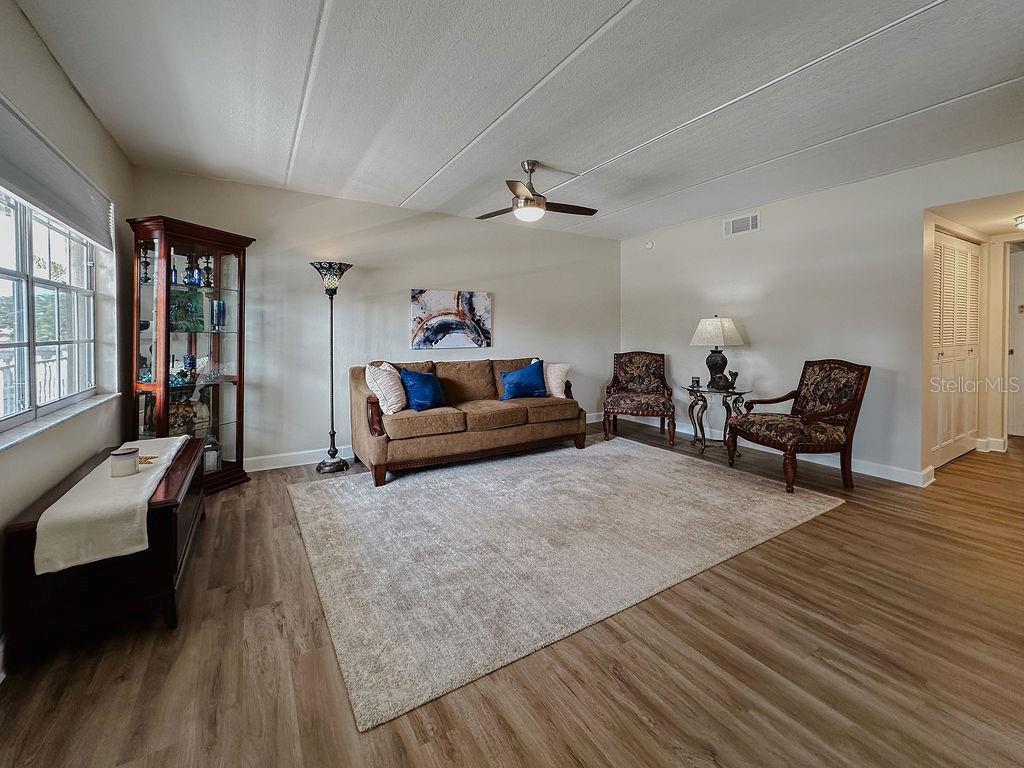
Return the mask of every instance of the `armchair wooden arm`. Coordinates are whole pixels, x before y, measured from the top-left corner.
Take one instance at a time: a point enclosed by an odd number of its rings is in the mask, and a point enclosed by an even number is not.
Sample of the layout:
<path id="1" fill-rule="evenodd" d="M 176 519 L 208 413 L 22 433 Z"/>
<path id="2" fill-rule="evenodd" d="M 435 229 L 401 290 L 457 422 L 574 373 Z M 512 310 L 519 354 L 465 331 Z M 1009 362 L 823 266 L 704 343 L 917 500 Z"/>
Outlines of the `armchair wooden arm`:
<path id="1" fill-rule="evenodd" d="M 757 399 L 747 400 L 744 407 L 749 414 L 756 405 L 762 405 L 775 404 L 795 399 L 799 393 L 799 390 L 793 390 L 779 397 L 764 399 Z"/>
<path id="2" fill-rule="evenodd" d="M 382 437 L 386 435 L 382 420 L 382 411 L 380 407 L 378 398 L 374 395 L 369 395 L 366 402 L 367 418 L 370 433 L 375 437 Z"/>
<path id="3" fill-rule="evenodd" d="M 845 404 L 829 410 L 811 413 L 802 414 L 800 417 L 802 423 L 806 425 L 812 423 L 848 413 L 854 410 L 859 404 L 855 401 L 850 401 Z"/>

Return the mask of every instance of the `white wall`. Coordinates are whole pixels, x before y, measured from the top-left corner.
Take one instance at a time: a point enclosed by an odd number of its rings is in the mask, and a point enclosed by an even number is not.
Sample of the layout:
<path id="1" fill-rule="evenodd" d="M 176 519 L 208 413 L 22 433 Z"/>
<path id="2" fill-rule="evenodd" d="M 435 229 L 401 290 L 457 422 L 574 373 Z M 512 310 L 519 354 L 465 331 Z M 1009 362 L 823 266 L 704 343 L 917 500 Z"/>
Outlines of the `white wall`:
<path id="1" fill-rule="evenodd" d="M 11 0 L 0 0 L 0 93 L 20 110 L 34 125 L 99 187 L 112 197 L 118 214 L 126 210 L 132 189 L 133 169 L 116 144 L 83 101 L 21 12 Z M 0 525 L 5 523 L 45 490 L 103 447 L 117 442 L 120 435 L 119 403 L 115 400 L 0 453 Z M 98 343 L 109 350 L 115 348 L 116 326 L 115 306 L 112 301 L 103 303 L 97 330 L 103 334 Z M 96 371 L 108 391 L 116 390 L 116 381 L 109 366 Z M 126 227 L 118 231 L 118 245 L 122 248 L 129 243 Z M 105 275 L 114 272 L 112 265 L 100 266 Z"/>
<path id="2" fill-rule="evenodd" d="M 17 108 L 84 173 L 113 199 L 118 216 L 127 208 L 133 181 L 133 170 L 123 153 L 91 112 L 12 0 L 0 0 L 0 93 Z M 0 452 L 0 526 L 4 525 L 43 492 L 105 446 L 120 443 L 120 402 L 115 399 Z M 97 369 L 97 384 L 111 392 L 117 389 L 115 369 L 117 322 L 115 302 L 98 298 L 98 344 L 105 352 L 108 365 Z M 100 279 L 110 275 L 109 293 L 113 291 L 115 264 L 100 264 Z M 118 227 L 119 251 L 130 243 L 127 227 Z"/>
<path id="3" fill-rule="evenodd" d="M 343 279 L 336 305 L 337 432 L 339 445 L 349 445 L 347 368 L 375 359 L 407 360 L 535 356 L 571 364 L 574 393 L 589 412 L 596 411 L 619 340 L 619 244 L 613 241 L 545 231 L 522 225 L 485 222 L 182 175 L 144 171 L 137 174 L 134 215 L 164 214 L 256 237 L 246 261 L 246 456 L 251 459 L 325 448 L 327 428 L 327 298 L 309 260 L 345 260 L 356 265 Z M 409 289 L 444 288 L 492 291 L 494 345 L 491 349 L 415 351 L 409 349 Z"/>
<path id="4" fill-rule="evenodd" d="M 696 374 L 706 381 L 705 350 L 686 346 L 699 318 L 716 314 L 733 317 L 741 326 L 750 346 L 726 350 L 731 369 L 741 372 L 740 381 L 761 396 L 784 394 L 796 385 L 803 360 L 834 356 L 872 365 L 871 380 L 857 432 L 854 455 L 862 471 L 873 471 L 908 480 L 921 471 L 922 238 L 924 209 L 940 204 L 1020 190 L 1024 185 L 1024 141 L 763 206 L 761 233 L 722 238 L 722 216 L 685 224 L 621 242 L 621 349 L 640 348 L 668 352 L 673 383 L 680 389 Z M 643 248 L 648 239 L 656 243 L 653 252 Z"/>

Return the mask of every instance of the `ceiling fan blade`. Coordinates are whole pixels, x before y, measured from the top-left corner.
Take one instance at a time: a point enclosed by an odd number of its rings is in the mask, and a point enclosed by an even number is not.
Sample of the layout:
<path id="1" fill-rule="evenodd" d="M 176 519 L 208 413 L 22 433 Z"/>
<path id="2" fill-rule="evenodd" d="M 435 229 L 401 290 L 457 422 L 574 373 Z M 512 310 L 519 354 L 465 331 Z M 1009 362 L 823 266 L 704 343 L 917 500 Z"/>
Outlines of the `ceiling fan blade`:
<path id="1" fill-rule="evenodd" d="M 568 204 L 553 202 L 546 202 L 546 210 L 561 213 L 577 215 L 590 216 L 594 215 L 598 209 Z"/>
<path id="2" fill-rule="evenodd" d="M 477 220 L 487 219 L 505 214 L 512 212 L 513 208 L 509 207 L 484 214 L 475 218 L 479 219 Z"/>
<path id="3" fill-rule="evenodd" d="M 506 184 L 513 195 L 521 198 L 528 199 L 532 198 L 533 194 L 529 190 L 526 185 L 519 181 L 515 180 L 506 180 Z"/>

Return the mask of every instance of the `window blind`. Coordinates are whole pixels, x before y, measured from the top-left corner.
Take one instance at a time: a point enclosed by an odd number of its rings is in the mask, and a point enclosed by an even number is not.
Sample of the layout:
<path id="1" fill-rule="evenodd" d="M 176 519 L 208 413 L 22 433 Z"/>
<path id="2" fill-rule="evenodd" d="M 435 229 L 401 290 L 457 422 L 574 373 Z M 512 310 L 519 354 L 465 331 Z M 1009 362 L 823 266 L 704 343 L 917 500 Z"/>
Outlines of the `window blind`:
<path id="1" fill-rule="evenodd" d="M 113 250 L 112 233 L 112 207 L 110 199 L 78 170 L 6 100 L 0 98 L 0 184 L 29 203 L 36 206 L 107 250 Z"/>

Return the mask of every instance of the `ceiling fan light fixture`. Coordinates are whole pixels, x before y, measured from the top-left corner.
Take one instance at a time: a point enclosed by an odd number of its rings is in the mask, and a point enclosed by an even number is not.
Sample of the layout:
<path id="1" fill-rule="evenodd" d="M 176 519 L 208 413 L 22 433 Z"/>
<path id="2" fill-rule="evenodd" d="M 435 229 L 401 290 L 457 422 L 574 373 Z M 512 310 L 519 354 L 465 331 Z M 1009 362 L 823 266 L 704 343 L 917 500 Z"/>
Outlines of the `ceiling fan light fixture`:
<path id="1" fill-rule="evenodd" d="M 513 214 L 518 220 L 526 222 L 533 222 L 542 218 L 545 212 L 544 201 L 544 197 L 538 196 L 532 199 L 516 198 L 513 201 Z"/>
<path id="2" fill-rule="evenodd" d="M 1015 226 L 1019 229 L 1024 230 L 1024 214 L 1017 216 L 1014 220 Z"/>

